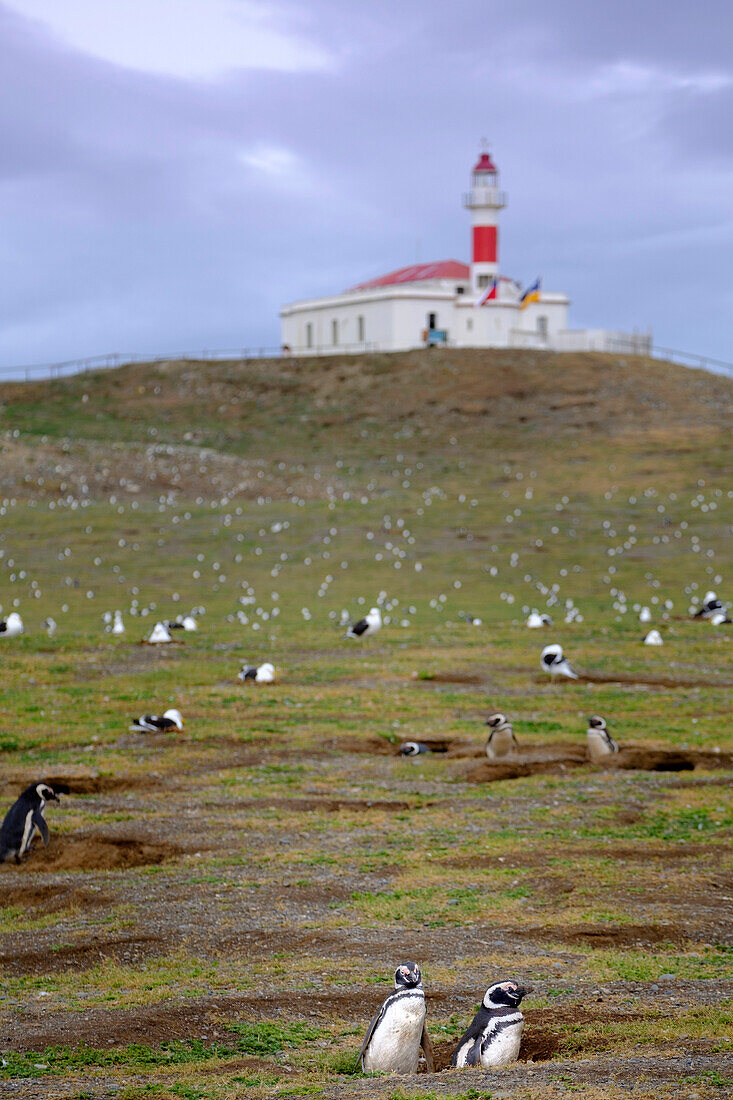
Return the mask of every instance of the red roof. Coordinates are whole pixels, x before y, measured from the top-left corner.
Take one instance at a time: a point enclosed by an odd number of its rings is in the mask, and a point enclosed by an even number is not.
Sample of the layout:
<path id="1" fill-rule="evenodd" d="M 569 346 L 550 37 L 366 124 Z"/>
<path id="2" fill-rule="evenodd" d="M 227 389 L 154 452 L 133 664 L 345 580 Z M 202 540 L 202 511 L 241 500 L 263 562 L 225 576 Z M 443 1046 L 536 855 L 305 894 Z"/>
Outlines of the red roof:
<path id="1" fill-rule="evenodd" d="M 414 264 L 348 288 L 353 291 L 438 279 L 444 279 L 467 280 L 470 275 L 469 265 L 453 260 L 447 260 L 430 263 Z"/>
<path id="2" fill-rule="evenodd" d="M 472 171 L 479 171 L 496 172 L 497 170 L 489 154 L 485 152 L 480 155 L 479 159 L 475 165 Z"/>

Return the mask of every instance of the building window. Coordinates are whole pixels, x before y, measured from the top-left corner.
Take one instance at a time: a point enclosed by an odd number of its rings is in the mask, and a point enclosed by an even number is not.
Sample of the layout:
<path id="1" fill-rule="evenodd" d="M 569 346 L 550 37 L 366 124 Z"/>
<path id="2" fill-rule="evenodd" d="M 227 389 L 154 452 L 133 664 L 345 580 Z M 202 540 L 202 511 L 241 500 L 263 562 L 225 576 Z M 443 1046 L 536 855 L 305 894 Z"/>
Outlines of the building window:
<path id="1" fill-rule="evenodd" d="M 358 342 L 363 343 L 365 340 L 365 321 L 364 317 L 360 315 L 357 319 L 358 323 Z"/>
<path id="2" fill-rule="evenodd" d="M 465 286 L 457 286 L 456 288 L 456 292 L 459 296 L 460 295 L 464 294 L 465 290 Z"/>
<path id="3" fill-rule="evenodd" d="M 473 327 L 473 319 L 469 317 L 468 319 L 467 317 L 467 322 L 466 326 L 468 331 L 472 331 Z"/>
<path id="4" fill-rule="evenodd" d="M 334 319 L 332 322 L 332 344 L 337 347 L 338 344 L 338 321 Z"/>
<path id="5" fill-rule="evenodd" d="M 479 274 L 477 277 L 477 288 L 485 288 L 489 285 L 490 277 L 488 274 Z"/>
<path id="6" fill-rule="evenodd" d="M 313 328 L 311 323 L 306 323 L 306 348 L 312 348 L 313 344 Z"/>
<path id="7" fill-rule="evenodd" d="M 540 340 L 546 343 L 548 336 L 548 320 L 546 316 L 538 316 L 537 321 L 537 330 Z"/>
<path id="8" fill-rule="evenodd" d="M 432 331 L 437 328 L 437 317 L 436 313 L 428 313 L 428 329 Z"/>

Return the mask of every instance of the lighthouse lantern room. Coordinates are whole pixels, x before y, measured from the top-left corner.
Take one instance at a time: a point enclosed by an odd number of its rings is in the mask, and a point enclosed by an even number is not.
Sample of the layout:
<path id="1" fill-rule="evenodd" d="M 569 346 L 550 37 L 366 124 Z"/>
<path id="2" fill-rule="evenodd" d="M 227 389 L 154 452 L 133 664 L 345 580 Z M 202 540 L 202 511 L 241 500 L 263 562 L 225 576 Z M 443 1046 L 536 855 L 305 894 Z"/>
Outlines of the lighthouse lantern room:
<path id="1" fill-rule="evenodd" d="M 471 190 L 463 196 L 463 206 L 471 211 L 472 225 L 471 280 L 473 294 L 480 295 L 498 275 L 498 212 L 506 206 L 506 195 L 499 188 L 499 176 L 498 171 L 488 151 L 483 151 L 474 167 L 471 176 Z"/>

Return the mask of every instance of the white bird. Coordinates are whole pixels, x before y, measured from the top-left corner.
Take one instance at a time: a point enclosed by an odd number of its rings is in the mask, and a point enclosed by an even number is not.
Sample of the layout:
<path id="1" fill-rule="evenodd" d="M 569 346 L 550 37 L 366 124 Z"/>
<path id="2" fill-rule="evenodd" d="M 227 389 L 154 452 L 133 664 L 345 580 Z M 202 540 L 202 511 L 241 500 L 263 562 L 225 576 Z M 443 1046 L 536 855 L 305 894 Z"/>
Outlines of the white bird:
<path id="1" fill-rule="evenodd" d="M 708 591 L 705 596 L 701 607 L 694 615 L 695 618 L 700 618 L 709 619 L 719 613 L 726 613 L 726 606 L 718 599 L 715 591 Z"/>
<path id="2" fill-rule="evenodd" d="M 659 630 L 653 629 L 647 633 L 643 641 L 643 644 L 653 646 L 659 646 L 663 645 L 663 640 Z"/>
<path id="3" fill-rule="evenodd" d="M 546 614 L 539 614 L 536 610 L 532 610 L 526 621 L 526 626 L 531 629 L 543 628 L 541 627 L 552 625 L 552 620 L 550 616 Z"/>
<path id="4" fill-rule="evenodd" d="M 345 636 L 348 638 L 358 638 L 373 634 L 382 628 L 382 620 L 381 613 L 378 607 L 372 607 L 365 618 L 352 625 Z"/>
<path id="5" fill-rule="evenodd" d="M 639 623 L 646 624 L 652 621 L 652 616 L 649 607 L 645 606 L 641 608 L 639 616 Z"/>
<path id="6" fill-rule="evenodd" d="M 550 644 L 544 648 L 541 654 L 541 665 L 544 671 L 548 672 L 553 679 L 559 676 L 563 676 L 569 678 L 577 679 L 578 675 L 563 654 L 562 647 L 558 644 Z"/>
<path id="7" fill-rule="evenodd" d="M 172 708 L 165 711 L 162 716 L 146 714 L 134 720 L 130 727 L 130 731 L 141 732 L 170 732 L 174 730 L 181 731 L 183 727 L 183 718 L 177 709 Z"/>
<path id="8" fill-rule="evenodd" d="M 0 635 L 8 638 L 18 636 L 24 632 L 24 625 L 21 616 L 16 612 L 11 612 L 6 619 L 0 620 Z"/>
<path id="9" fill-rule="evenodd" d="M 730 619 L 725 611 L 717 611 L 709 620 L 710 624 L 716 626 L 726 624 L 730 624 L 733 620 Z"/>
<path id="10" fill-rule="evenodd" d="M 275 669 L 273 664 L 269 662 L 265 662 L 260 666 L 249 666 L 245 663 L 237 677 L 241 682 L 252 681 L 259 683 L 269 683 L 274 681 L 275 677 Z"/>
<path id="11" fill-rule="evenodd" d="M 44 621 L 42 625 L 46 630 L 49 638 L 53 638 L 57 628 L 57 624 L 53 618 L 49 616 Z"/>
<path id="12" fill-rule="evenodd" d="M 110 632 L 115 635 L 120 635 L 124 633 L 125 629 L 121 611 L 118 610 L 114 612 L 114 621 Z"/>
<path id="13" fill-rule="evenodd" d="M 162 622 L 157 622 L 147 640 L 148 644 L 162 644 L 171 642 L 172 640 L 170 633 Z"/>

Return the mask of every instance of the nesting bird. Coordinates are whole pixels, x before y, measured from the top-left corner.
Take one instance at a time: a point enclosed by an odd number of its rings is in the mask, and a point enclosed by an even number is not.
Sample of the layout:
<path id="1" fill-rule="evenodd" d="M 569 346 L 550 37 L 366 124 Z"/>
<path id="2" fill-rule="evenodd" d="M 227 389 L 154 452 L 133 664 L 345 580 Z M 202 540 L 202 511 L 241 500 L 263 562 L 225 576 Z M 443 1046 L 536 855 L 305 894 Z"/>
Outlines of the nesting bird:
<path id="1" fill-rule="evenodd" d="M 179 710 L 172 708 L 165 711 L 162 716 L 147 714 L 133 720 L 129 728 L 136 732 L 164 732 L 181 731 L 183 727 L 183 720 Z"/>
<path id="2" fill-rule="evenodd" d="M 345 636 L 348 638 L 360 638 L 375 633 L 381 629 L 382 625 L 382 620 L 381 613 L 378 607 L 372 607 L 367 615 L 349 628 Z"/>
<path id="3" fill-rule="evenodd" d="M 496 982 L 486 990 L 480 1007 L 472 1023 L 460 1039 L 451 1059 L 452 1067 L 480 1066 L 485 1069 L 506 1065 L 517 1060 L 524 1023 L 523 1015 L 519 1007 L 523 997 L 532 991 L 531 987 L 522 988 L 516 981 Z"/>
<path id="4" fill-rule="evenodd" d="M 111 629 L 111 633 L 114 635 L 120 635 L 124 634 L 125 630 L 121 611 L 117 610 L 114 613 L 114 620 Z"/>
<path id="5" fill-rule="evenodd" d="M 259 683 L 269 683 L 274 681 L 275 677 L 275 669 L 273 664 L 268 661 L 259 666 L 249 666 L 245 663 L 236 678 L 242 682 L 249 681 L 253 681 Z"/>
<path id="6" fill-rule="evenodd" d="M 619 747 L 617 743 L 608 732 L 605 719 L 597 715 L 593 715 L 589 720 L 587 731 L 587 739 L 588 755 L 593 763 L 599 763 L 609 755 L 618 753 Z"/>
<path id="7" fill-rule="evenodd" d="M 198 625 L 195 619 L 190 614 L 178 619 L 166 621 L 164 625 L 169 631 L 176 630 L 183 630 L 188 632 L 198 630 Z"/>
<path id="8" fill-rule="evenodd" d="M 535 629 L 553 625 L 552 624 L 552 620 L 550 616 L 546 614 L 539 614 L 536 610 L 532 610 L 526 621 L 526 626 L 531 629 Z"/>
<path id="9" fill-rule="evenodd" d="M 45 782 L 37 782 L 27 787 L 8 811 L 0 828 L 0 863 L 13 857 L 18 864 L 28 852 L 37 831 L 41 836 L 44 846 L 48 846 L 50 835 L 43 813 L 44 808 L 49 800 L 59 802 L 58 793 L 68 793 L 68 787 L 58 784 L 55 789 Z"/>
<path id="10" fill-rule="evenodd" d="M 702 605 L 695 614 L 693 618 L 698 618 L 709 619 L 721 612 L 726 613 L 726 607 L 717 597 L 715 591 L 708 591 L 704 597 Z"/>
<path id="11" fill-rule="evenodd" d="M 170 643 L 172 640 L 171 635 L 165 625 L 161 622 L 157 622 L 154 627 L 150 635 L 146 640 L 148 644 L 161 644 Z"/>
<path id="12" fill-rule="evenodd" d="M 429 754 L 431 751 L 430 747 L 421 742 L 411 741 L 406 741 L 400 747 L 400 754 L 405 757 L 415 757 L 424 754 Z"/>
<path id="13" fill-rule="evenodd" d="M 425 998 L 419 966 L 413 962 L 407 962 L 400 965 L 395 972 L 395 989 L 386 999 L 371 1021 L 356 1064 L 365 1072 L 408 1074 L 417 1072 L 422 1046 L 429 1073 L 433 1068 L 432 1048 L 425 1024 L 426 1014 Z"/>
<path id="14" fill-rule="evenodd" d="M 488 759 L 494 759 L 506 756 L 518 751 L 518 744 L 514 735 L 512 725 L 502 713 L 492 714 L 485 723 L 490 729 L 485 749 Z"/>
<path id="15" fill-rule="evenodd" d="M 651 612 L 648 606 L 643 606 L 639 614 L 639 623 L 646 624 L 652 621 L 652 617 Z"/>
<path id="16" fill-rule="evenodd" d="M 659 646 L 663 645 L 663 640 L 659 631 L 655 629 L 649 631 L 643 640 L 643 644 L 651 646 Z"/>
<path id="17" fill-rule="evenodd" d="M 578 675 L 572 667 L 568 660 L 564 658 L 562 648 L 559 644 L 550 644 L 543 649 L 541 655 L 541 665 L 544 671 L 548 672 L 551 678 L 562 677 L 577 679 Z"/>
<path id="18" fill-rule="evenodd" d="M 4 637 L 8 638 L 18 636 L 24 632 L 24 625 L 21 616 L 16 612 L 11 612 L 6 619 L 0 620 L 0 637 Z"/>

